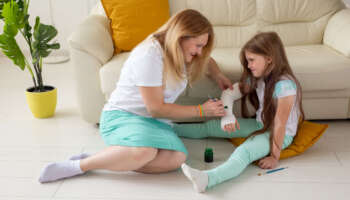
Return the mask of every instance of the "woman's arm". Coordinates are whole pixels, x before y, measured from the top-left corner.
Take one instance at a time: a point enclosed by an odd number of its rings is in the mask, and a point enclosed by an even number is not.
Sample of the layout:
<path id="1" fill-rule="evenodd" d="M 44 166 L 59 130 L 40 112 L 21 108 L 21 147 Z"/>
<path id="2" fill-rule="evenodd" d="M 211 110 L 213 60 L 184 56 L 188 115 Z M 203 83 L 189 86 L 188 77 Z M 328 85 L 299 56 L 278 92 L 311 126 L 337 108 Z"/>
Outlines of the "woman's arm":
<path id="1" fill-rule="evenodd" d="M 270 148 L 270 156 L 268 156 L 264 158 L 259 161 L 259 166 L 264 169 L 269 169 L 274 168 L 277 166 L 281 151 L 286 130 L 286 125 L 292 108 L 294 104 L 295 99 L 296 95 L 290 95 L 292 96 L 281 97 L 283 98 L 278 98 L 277 105 L 276 116 L 275 114 L 274 122 L 271 147 Z"/>
<path id="2" fill-rule="evenodd" d="M 140 92 L 148 112 L 150 113 L 152 117 L 157 118 L 178 119 L 195 117 L 199 117 L 200 115 L 199 109 L 198 105 L 194 106 L 186 106 L 166 103 L 164 102 L 163 89 L 162 87 L 139 87 Z M 221 101 L 215 101 L 209 100 L 202 105 L 203 110 L 203 115 L 208 117 L 217 116 L 225 116 L 225 111 Z"/>
<path id="3" fill-rule="evenodd" d="M 232 90 L 233 89 L 231 81 L 221 72 L 217 64 L 213 58 L 210 58 L 208 65 L 208 71 L 207 76 L 211 79 L 215 81 L 217 83 L 221 90 L 224 90 L 228 88 Z"/>

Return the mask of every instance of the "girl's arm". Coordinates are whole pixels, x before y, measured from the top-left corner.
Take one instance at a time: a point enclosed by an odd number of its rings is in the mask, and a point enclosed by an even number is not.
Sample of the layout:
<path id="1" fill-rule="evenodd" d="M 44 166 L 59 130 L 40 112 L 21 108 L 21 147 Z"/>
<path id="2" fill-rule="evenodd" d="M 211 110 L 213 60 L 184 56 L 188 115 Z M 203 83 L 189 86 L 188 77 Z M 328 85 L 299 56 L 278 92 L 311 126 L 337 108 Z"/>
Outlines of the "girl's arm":
<path id="1" fill-rule="evenodd" d="M 228 89 L 227 89 L 222 92 L 221 99 L 223 103 L 224 107 L 226 111 L 226 115 L 225 116 L 221 118 L 221 126 L 222 130 L 229 132 L 234 132 L 236 128 L 235 123 L 236 125 L 236 118 L 233 113 L 233 104 L 234 102 L 242 97 L 242 93 L 240 92 L 239 83 L 236 83 L 232 85 L 233 89 L 234 90 Z M 239 124 L 237 124 L 237 127 L 239 127 Z"/>
<path id="2" fill-rule="evenodd" d="M 286 125 L 295 100 L 296 95 L 291 95 L 293 96 L 289 96 L 283 97 L 278 99 L 276 115 L 275 114 L 274 122 L 273 137 L 271 149 L 271 155 L 277 159 L 279 159 L 282 148 L 284 138 L 286 130 Z"/>
<path id="3" fill-rule="evenodd" d="M 140 92 L 148 112 L 150 113 L 152 117 L 156 118 L 179 119 L 185 118 L 200 117 L 200 109 L 198 105 L 194 106 L 186 106 L 175 104 L 164 103 L 163 88 L 161 87 L 139 87 Z M 209 100 L 202 105 L 202 110 L 203 116 L 209 117 L 216 116 L 224 116 L 225 112 L 221 101 L 215 101 Z"/>
<path id="4" fill-rule="evenodd" d="M 271 147 L 270 148 L 270 156 L 268 156 L 264 158 L 259 161 L 259 166 L 264 169 L 267 169 L 274 168 L 277 166 L 281 151 L 286 130 L 286 125 L 295 100 L 296 95 L 290 95 L 292 96 L 281 97 L 283 98 L 278 98 L 277 105 L 276 116 L 275 114 L 274 122 Z"/>

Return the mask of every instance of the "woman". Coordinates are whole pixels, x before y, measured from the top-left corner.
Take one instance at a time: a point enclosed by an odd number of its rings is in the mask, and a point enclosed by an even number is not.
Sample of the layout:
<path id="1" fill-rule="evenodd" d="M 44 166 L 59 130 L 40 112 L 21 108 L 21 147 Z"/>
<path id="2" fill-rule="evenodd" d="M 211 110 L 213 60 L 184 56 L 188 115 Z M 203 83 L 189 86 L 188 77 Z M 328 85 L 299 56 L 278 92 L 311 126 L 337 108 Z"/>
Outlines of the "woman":
<path id="1" fill-rule="evenodd" d="M 82 174 L 90 170 L 99 169 L 104 169 L 116 171 L 134 171 L 146 173 L 159 173 L 171 171 L 179 168 L 186 159 L 187 151 L 182 142 L 174 132 L 170 120 L 202 116 L 212 117 L 226 115 L 221 101 L 207 101 L 203 105 L 187 106 L 173 104 L 179 95 L 185 90 L 187 83 L 191 84 L 200 77 L 205 70 L 205 66 L 209 66 L 209 76 L 218 83 L 222 90 L 232 86 L 231 82 L 220 72 L 214 60 L 209 58 L 213 45 L 214 35 L 212 26 L 208 20 L 196 10 L 184 10 L 173 17 L 155 33 L 150 36 L 133 50 L 124 65 L 116 88 L 104 108 L 101 116 L 100 127 L 102 138 L 109 147 L 94 155 L 81 154 L 73 157 L 67 161 L 50 164 L 44 168 L 39 179 L 41 183 L 53 181 Z"/>

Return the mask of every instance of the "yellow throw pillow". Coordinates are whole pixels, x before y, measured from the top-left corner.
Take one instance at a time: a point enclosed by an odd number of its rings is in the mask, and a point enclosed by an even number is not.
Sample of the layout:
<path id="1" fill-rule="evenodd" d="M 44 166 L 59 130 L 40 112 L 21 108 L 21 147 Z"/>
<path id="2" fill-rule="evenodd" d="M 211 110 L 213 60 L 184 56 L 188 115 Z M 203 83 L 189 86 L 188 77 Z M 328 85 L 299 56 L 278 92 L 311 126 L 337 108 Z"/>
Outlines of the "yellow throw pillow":
<path id="1" fill-rule="evenodd" d="M 280 159 L 283 159 L 301 154 L 302 153 L 314 144 L 322 135 L 328 127 L 328 125 L 326 124 L 320 124 L 307 121 L 304 121 L 301 125 L 301 126 L 293 140 L 292 144 L 281 152 Z M 243 143 L 246 139 L 247 138 L 232 138 L 231 141 L 235 146 L 238 146 Z"/>
<path id="2" fill-rule="evenodd" d="M 170 17 L 169 6 L 168 0 L 101 0 L 103 6 L 106 13 L 108 17 L 111 21 L 112 37 L 114 42 L 115 52 L 116 53 L 123 51 L 129 51 L 133 49 L 137 44 L 144 40 L 147 36 L 155 31 L 167 21 Z"/>

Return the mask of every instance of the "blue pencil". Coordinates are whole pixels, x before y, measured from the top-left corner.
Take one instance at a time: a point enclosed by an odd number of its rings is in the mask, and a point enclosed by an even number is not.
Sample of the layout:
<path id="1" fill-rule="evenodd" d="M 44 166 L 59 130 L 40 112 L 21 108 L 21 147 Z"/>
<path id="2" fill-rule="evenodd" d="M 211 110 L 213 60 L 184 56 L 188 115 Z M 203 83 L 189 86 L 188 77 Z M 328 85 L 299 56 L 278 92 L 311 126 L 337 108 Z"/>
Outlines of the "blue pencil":
<path id="1" fill-rule="evenodd" d="M 281 167 L 283 168 L 272 169 L 274 170 L 269 170 L 263 173 L 258 173 L 259 177 L 260 176 L 264 174 L 268 174 L 272 173 L 285 169 L 289 168 L 287 167 Z"/>

